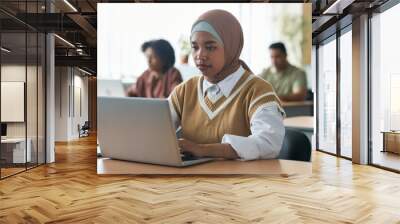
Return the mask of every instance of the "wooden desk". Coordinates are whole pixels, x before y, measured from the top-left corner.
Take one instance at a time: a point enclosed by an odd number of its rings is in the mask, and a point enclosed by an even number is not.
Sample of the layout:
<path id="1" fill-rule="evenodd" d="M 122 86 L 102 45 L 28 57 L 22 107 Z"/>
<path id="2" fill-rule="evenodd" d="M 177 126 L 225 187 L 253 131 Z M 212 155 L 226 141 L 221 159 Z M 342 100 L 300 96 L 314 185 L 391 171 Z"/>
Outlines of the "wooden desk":
<path id="1" fill-rule="evenodd" d="M 314 117 L 312 116 L 298 116 L 294 117 L 284 118 L 284 126 L 290 128 L 295 129 L 305 134 L 312 143 L 312 136 L 314 133 Z"/>
<path id="2" fill-rule="evenodd" d="M 310 175 L 312 172 L 312 166 L 311 162 L 306 162 L 287 160 L 271 160 L 241 161 L 226 160 L 214 161 L 206 163 L 180 168 L 156 165 L 124 161 L 116 160 L 105 158 L 97 158 L 97 173 L 101 175 L 127 174 L 132 175 L 146 175 L 150 174 L 161 175 L 174 175 L 172 174 L 181 175 L 283 175 L 283 176 L 296 174 L 305 175 Z"/>
<path id="3" fill-rule="evenodd" d="M 313 101 L 282 101 L 282 106 L 286 107 L 290 107 L 305 106 L 311 106 L 313 105 Z"/>
<path id="4" fill-rule="evenodd" d="M 306 131 L 313 131 L 314 129 L 314 117 L 312 116 L 298 116 L 294 117 L 284 118 L 284 125 L 287 127 L 294 128 Z"/>
<path id="5" fill-rule="evenodd" d="M 282 102 L 282 106 L 286 113 L 287 117 L 302 116 L 306 115 L 307 116 L 312 116 L 313 114 L 313 101 L 295 101 L 293 102 Z"/>
<path id="6" fill-rule="evenodd" d="M 398 154 L 400 154 L 400 131 L 384 131 L 380 133 L 383 133 L 383 148 L 382 152 L 390 152 Z"/>

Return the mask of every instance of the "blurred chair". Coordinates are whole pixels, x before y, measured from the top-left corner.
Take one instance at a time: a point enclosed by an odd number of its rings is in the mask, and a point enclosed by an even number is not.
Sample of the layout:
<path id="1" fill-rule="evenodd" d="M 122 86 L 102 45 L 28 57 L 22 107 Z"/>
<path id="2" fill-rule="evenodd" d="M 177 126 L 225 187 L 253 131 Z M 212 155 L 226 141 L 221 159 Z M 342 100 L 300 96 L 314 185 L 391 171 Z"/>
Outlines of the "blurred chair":
<path id="1" fill-rule="evenodd" d="M 90 134 L 88 133 L 90 128 L 89 121 L 85 121 L 85 122 L 80 128 L 80 125 L 78 124 L 79 138 L 82 137 L 86 137 Z"/>
<path id="2" fill-rule="evenodd" d="M 289 128 L 285 128 L 285 135 L 283 143 L 282 148 L 278 157 L 278 159 L 294 160 L 303 161 L 307 161 L 307 162 L 311 161 L 311 144 L 309 140 L 306 135 L 299 131 Z"/>
<path id="3" fill-rule="evenodd" d="M 313 101 L 314 99 L 314 94 L 311 89 L 308 89 L 306 95 L 305 100 L 308 101 Z"/>

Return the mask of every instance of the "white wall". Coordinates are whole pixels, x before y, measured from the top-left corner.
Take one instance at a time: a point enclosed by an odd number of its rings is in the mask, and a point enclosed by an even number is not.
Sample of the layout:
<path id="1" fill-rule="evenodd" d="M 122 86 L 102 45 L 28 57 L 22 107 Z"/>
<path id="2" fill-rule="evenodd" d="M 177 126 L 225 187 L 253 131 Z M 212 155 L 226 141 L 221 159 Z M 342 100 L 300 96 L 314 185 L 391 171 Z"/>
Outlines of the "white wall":
<path id="1" fill-rule="evenodd" d="M 78 124 L 83 125 L 88 119 L 88 78 L 81 76 L 84 74 L 75 68 L 69 67 L 56 67 L 55 100 L 55 118 L 56 122 L 55 133 L 55 141 L 67 141 L 79 138 L 78 128 Z M 81 105 L 81 112 L 79 107 Z"/>
<path id="2" fill-rule="evenodd" d="M 68 141 L 68 131 L 69 127 L 68 122 L 69 112 L 68 110 L 69 106 L 68 99 L 69 101 L 68 90 L 70 82 L 70 77 L 68 71 L 69 71 L 67 67 L 56 67 L 55 70 L 55 141 Z"/>

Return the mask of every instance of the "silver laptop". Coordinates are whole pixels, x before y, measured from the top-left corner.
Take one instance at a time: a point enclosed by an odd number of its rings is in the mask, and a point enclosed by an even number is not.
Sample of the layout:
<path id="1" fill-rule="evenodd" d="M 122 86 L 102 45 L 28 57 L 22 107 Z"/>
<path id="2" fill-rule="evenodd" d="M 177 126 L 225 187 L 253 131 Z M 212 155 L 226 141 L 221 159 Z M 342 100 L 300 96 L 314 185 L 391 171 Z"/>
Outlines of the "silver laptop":
<path id="1" fill-rule="evenodd" d="M 175 131 L 172 119 L 168 101 L 164 99 L 134 98 L 124 97 L 98 97 L 98 139 L 102 156 L 110 158 L 131 161 L 179 167 L 191 165 L 206 162 L 212 160 L 212 158 L 198 158 L 182 155 L 179 150 Z"/>
<path id="2" fill-rule="evenodd" d="M 97 96 L 110 96 L 121 97 L 125 96 L 125 92 L 121 80 L 105 79 L 98 79 L 97 82 L 97 87 L 98 91 L 97 92 Z"/>

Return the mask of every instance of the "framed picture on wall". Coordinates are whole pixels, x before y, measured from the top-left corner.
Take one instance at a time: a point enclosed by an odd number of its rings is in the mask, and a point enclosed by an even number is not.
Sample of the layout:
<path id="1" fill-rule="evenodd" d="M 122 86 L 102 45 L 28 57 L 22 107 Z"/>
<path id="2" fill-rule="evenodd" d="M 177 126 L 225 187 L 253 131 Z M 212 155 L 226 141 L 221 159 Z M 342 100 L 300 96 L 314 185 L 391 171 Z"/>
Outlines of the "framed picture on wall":
<path id="1" fill-rule="evenodd" d="M 25 82 L 21 82 L 17 81 L 13 82 L 8 82 L 2 81 L 1 84 L 1 122 L 24 122 L 24 114 L 25 110 L 24 106 L 25 96 Z"/>

